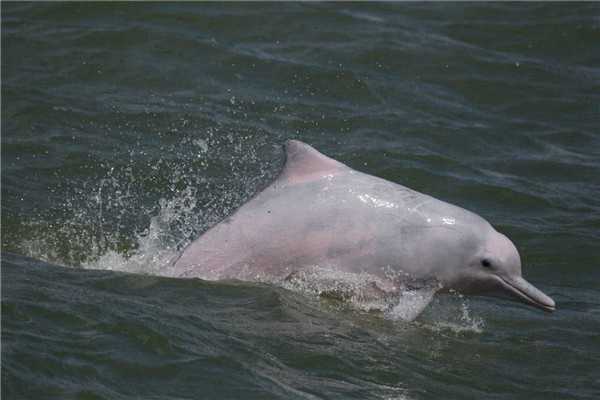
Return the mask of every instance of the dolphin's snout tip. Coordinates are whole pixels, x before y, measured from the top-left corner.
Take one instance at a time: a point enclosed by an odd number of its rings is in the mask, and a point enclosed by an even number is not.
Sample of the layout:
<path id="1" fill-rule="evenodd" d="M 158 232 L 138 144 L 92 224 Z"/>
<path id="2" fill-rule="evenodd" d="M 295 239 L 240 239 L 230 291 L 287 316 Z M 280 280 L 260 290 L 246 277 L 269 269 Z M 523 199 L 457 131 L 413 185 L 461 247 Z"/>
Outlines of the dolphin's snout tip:
<path id="1" fill-rule="evenodd" d="M 532 285 L 529 285 L 537 292 L 533 296 L 530 291 L 529 295 L 531 296 L 534 303 L 533 305 L 538 307 L 545 311 L 550 312 L 554 312 L 556 309 L 556 304 L 554 300 L 550 297 L 536 288 Z"/>
<path id="2" fill-rule="evenodd" d="M 530 296 L 530 300 L 531 300 L 535 303 L 534 305 L 546 311 L 551 312 L 556 311 L 556 305 L 554 300 L 550 297 L 532 285 L 525 281 L 527 285 L 529 285 L 528 291 L 526 293 Z"/>
<path id="3" fill-rule="evenodd" d="M 534 306 L 548 312 L 552 312 L 556 310 L 556 304 L 554 300 L 521 277 L 502 277 L 498 276 L 505 290 L 513 296 L 524 303 Z"/>
<path id="4" fill-rule="evenodd" d="M 543 310 L 543 311 L 550 312 L 550 313 L 556 311 L 556 305 L 554 301 L 554 300 L 547 296 L 546 297 L 545 301 L 540 301 L 540 299 L 539 299 L 534 303 L 530 303 L 530 304 Z"/>
<path id="5" fill-rule="evenodd" d="M 548 300 L 543 302 L 538 300 L 535 304 L 531 304 L 534 306 L 544 311 L 551 313 L 555 311 L 556 311 L 556 305 L 553 299 L 550 298 L 546 296 Z"/>

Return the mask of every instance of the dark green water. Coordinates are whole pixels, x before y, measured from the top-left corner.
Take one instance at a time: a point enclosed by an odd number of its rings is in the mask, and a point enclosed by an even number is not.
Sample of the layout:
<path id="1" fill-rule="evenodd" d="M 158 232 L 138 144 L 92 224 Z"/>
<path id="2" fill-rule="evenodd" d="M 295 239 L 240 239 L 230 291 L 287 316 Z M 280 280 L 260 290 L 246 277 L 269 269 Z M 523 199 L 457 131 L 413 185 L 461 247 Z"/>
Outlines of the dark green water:
<path id="1" fill-rule="evenodd" d="M 417 399 L 462 398 L 543 399 L 592 399 L 600 397 L 600 39 L 599 4 L 117 4 L 27 4 L 2 2 L 2 399 L 187 399 L 198 398 Z M 288 138 L 299 138 L 352 167 L 399 183 L 478 212 L 515 241 L 522 255 L 525 276 L 557 301 L 557 311 L 551 315 L 500 299 L 440 297 L 415 322 L 405 323 L 269 285 L 206 282 L 154 276 L 174 253 L 253 194 L 279 171 L 283 157 L 280 145 Z"/>

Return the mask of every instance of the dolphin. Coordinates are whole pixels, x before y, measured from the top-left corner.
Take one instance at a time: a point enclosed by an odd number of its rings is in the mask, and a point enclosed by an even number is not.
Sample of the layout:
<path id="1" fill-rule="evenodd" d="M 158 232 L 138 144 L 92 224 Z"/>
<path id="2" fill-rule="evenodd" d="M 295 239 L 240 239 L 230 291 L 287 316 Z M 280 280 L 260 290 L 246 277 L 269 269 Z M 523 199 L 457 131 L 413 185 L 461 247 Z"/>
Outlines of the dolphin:
<path id="1" fill-rule="evenodd" d="M 307 144 L 296 140 L 288 140 L 285 145 L 286 160 L 282 170 L 275 180 L 227 218 L 211 228 L 186 247 L 172 265 L 170 275 L 178 277 L 193 277 L 209 280 L 238 280 L 257 281 L 289 278 L 311 266 L 326 266 L 347 273 L 366 274 L 377 278 L 373 284 L 381 293 L 393 292 L 402 283 L 435 280 L 443 291 L 456 291 L 464 294 L 497 295 L 514 299 L 547 311 L 555 311 L 555 301 L 522 278 L 520 256 L 514 244 L 504 235 L 495 230 L 486 220 L 472 212 L 395 183 L 357 171 L 319 152 Z"/>

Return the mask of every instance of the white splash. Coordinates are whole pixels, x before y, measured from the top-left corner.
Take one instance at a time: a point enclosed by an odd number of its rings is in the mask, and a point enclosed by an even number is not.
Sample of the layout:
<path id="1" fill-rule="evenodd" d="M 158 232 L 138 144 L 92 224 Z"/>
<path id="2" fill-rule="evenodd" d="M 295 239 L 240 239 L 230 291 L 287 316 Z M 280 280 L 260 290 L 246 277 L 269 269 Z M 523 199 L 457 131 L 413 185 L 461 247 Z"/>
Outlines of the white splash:
<path id="1" fill-rule="evenodd" d="M 118 160 L 105 162 L 94 166 L 94 171 L 103 174 L 84 181 L 73 181 L 61 183 L 62 200 L 49 212 L 39 212 L 39 217 L 23 223 L 28 232 L 19 244 L 20 252 L 29 256 L 63 266 L 124 271 L 136 273 L 167 275 L 170 262 L 187 243 L 236 208 L 272 171 L 271 166 L 261 164 L 266 157 L 257 157 L 257 151 L 271 149 L 264 140 L 250 132 L 222 132 L 220 127 L 208 128 L 201 134 L 185 120 L 176 123 L 171 132 L 190 130 L 190 135 L 181 135 L 180 139 L 150 151 L 139 143 L 128 150 L 129 160 L 123 153 Z M 215 181 L 206 172 L 214 163 L 230 172 Z M 210 152 L 216 148 L 225 149 L 229 157 L 224 160 L 221 153 Z"/>
<path id="2" fill-rule="evenodd" d="M 401 321 L 412 321 L 420 315 L 430 302 L 439 288 L 438 284 L 432 283 L 416 289 L 407 287 L 389 282 L 371 274 L 365 273 L 353 273 L 342 271 L 338 269 L 318 266 L 314 266 L 292 274 L 282 281 L 278 283 L 287 289 L 301 292 L 313 296 L 341 300 L 354 309 L 365 312 L 381 312 L 383 317 L 387 319 Z M 381 288 L 394 288 L 390 291 Z"/>
<path id="3" fill-rule="evenodd" d="M 88 269 L 103 269 L 135 273 L 140 273 L 156 275 L 168 275 L 167 269 L 170 265 L 171 260 L 179 254 L 178 248 L 180 244 L 170 238 L 166 238 L 169 234 L 170 224 L 193 211 L 196 206 L 196 201 L 192 191 L 188 187 L 181 195 L 170 200 L 163 199 L 159 200 L 159 214 L 151 218 L 149 227 L 143 232 L 137 235 L 138 246 L 129 256 L 113 250 L 109 250 L 96 259 L 84 262 L 81 267 Z"/>
<path id="4" fill-rule="evenodd" d="M 435 332 L 444 332 L 449 331 L 455 334 L 472 333 L 480 334 L 484 331 L 485 323 L 483 319 L 472 314 L 469 308 L 467 299 L 462 295 L 456 292 L 451 292 L 450 295 L 442 296 L 431 303 L 432 305 L 421 320 L 421 326 Z"/>

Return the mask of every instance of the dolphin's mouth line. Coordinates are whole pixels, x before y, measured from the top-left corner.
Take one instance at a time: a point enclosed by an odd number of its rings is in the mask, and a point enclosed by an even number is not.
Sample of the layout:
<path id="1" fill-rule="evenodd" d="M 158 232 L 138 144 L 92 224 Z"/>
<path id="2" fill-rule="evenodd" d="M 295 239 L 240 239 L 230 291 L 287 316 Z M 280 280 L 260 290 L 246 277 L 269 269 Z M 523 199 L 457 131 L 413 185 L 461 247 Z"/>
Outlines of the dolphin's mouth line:
<path id="1" fill-rule="evenodd" d="M 510 282 L 510 281 L 505 279 L 498 275 L 493 275 L 498 278 L 502 285 L 510 290 L 524 301 L 541 309 L 548 312 L 552 312 L 556 310 L 555 305 L 546 304 L 541 302 L 537 299 L 529 295 L 529 294 Z"/>

